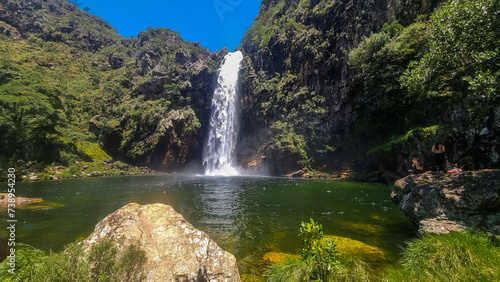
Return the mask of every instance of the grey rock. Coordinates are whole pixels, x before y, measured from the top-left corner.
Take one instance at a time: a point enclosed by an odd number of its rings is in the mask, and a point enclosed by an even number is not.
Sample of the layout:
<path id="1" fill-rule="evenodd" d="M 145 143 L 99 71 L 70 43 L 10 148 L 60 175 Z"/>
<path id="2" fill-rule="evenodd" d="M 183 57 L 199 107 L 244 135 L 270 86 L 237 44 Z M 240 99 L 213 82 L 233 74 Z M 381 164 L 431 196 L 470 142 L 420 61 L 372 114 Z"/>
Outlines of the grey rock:
<path id="1" fill-rule="evenodd" d="M 500 170 L 486 170 L 470 171 L 450 176 L 442 173 L 427 172 L 419 175 L 411 175 L 396 181 L 391 197 L 398 207 L 411 221 L 419 226 L 419 230 L 423 232 L 442 233 L 452 231 L 469 229 L 485 231 L 496 235 L 500 235 Z"/>
<path id="2" fill-rule="evenodd" d="M 124 65 L 125 59 L 117 54 L 112 52 L 112 53 L 109 54 L 108 61 L 112 68 L 113 69 L 118 69 L 122 67 Z"/>

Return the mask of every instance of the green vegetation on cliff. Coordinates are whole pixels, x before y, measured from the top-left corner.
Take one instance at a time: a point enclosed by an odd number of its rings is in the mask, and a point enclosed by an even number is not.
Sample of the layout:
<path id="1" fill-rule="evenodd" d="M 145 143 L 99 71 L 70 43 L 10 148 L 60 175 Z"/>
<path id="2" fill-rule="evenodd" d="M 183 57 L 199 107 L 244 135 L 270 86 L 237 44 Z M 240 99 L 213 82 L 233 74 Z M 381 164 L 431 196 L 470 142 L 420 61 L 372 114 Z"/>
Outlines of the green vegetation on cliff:
<path id="1" fill-rule="evenodd" d="M 312 20 L 318 16 L 325 16 L 326 10 L 332 8 L 333 1 L 321 1 L 315 4 L 308 0 L 290 2 L 282 1 L 273 6 L 264 4 L 253 24 L 242 39 L 242 46 L 247 55 L 243 72 L 245 91 L 254 102 L 246 105 L 244 116 L 252 117 L 245 121 L 248 126 L 248 134 L 264 135 L 265 144 L 257 144 L 257 154 L 271 156 L 277 160 L 269 160 L 272 174 L 282 174 L 294 169 L 312 166 L 319 155 L 326 155 L 336 150 L 326 141 L 330 138 L 321 131 L 321 126 L 328 120 L 329 106 L 324 94 L 319 92 L 318 84 L 312 82 L 320 70 L 314 68 L 319 64 L 328 64 L 336 62 L 335 55 L 331 50 L 330 39 L 336 36 L 332 27 Z M 304 64 L 303 60 L 315 62 Z M 277 167 L 272 163 L 281 163 Z"/>
<path id="2" fill-rule="evenodd" d="M 396 144 L 407 149 L 414 154 L 418 154 L 426 140 L 445 139 L 462 138 L 460 134 L 466 134 L 467 125 L 457 124 L 460 118 L 468 118 L 473 126 L 491 127 L 483 121 L 486 117 L 494 118 L 496 109 L 499 105 L 500 82 L 500 52 L 498 47 L 500 42 L 500 23 L 498 16 L 500 9 L 499 1 L 487 0 L 455 1 L 445 4 L 430 16 L 429 20 L 422 19 L 407 27 L 403 27 L 396 22 L 384 26 L 381 31 L 366 38 L 349 54 L 350 64 L 359 72 L 355 80 L 362 84 L 365 103 L 361 119 L 356 123 L 357 134 L 368 141 L 372 147 L 368 152 L 375 153 L 390 152 Z M 487 161 L 478 159 L 485 156 L 475 155 L 476 162 Z M 459 112 L 468 112 L 461 116 Z M 457 148 L 463 150 L 473 148 Z"/>
<path id="3" fill-rule="evenodd" d="M 357 1 L 307 0 L 267 1 L 262 3 L 259 14 L 243 38 L 241 48 L 245 55 L 242 77 L 243 116 L 239 158 L 243 166 L 259 166 L 269 169 L 271 174 L 286 174 L 299 169 L 348 170 L 375 170 L 381 167 L 405 173 L 410 158 L 418 154 L 427 166 L 430 162 L 429 146 L 438 139 L 446 144 L 449 159 L 473 169 L 498 165 L 499 81 L 500 72 L 498 0 L 450 1 L 433 0 L 424 5 L 412 3 L 387 8 L 384 1 Z M 178 33 L 164 28 L 146 30 L 132 38 L 121 38 L 109 24 L 63 0 L 31 1 L 0 1 L 0 128 L 4 134 L 0 138 L 0 165 L 21 168 L 28 162 L 69 166 L 76 161 L 102 161 L 109 156 L 115 159 L 163 169 L 172 169 L 200 157 L 203 134 L 207 126 L 211 93 L 215 85 L 217 68 L 226 50 L 212 54 L 198 44 L 183 41 Z"/>
<path id="4" fill-rule="evenodd" d="M 244 163 L 254 160 L 270 168 L 272 173 L 282 174 L 305 167 L 315 169 L 345 169 L 352 165 L 356 170 L 385 168 L 405 174 L 410 159 L 417 154 L 423 159 L 428 169 L 432 168 L 431 145 L 438 140 L 446 144 L 449 158 L 471 169 L 498 165 L 498 123 L 500 55 L 499 13 L 500 8 L 497 0 L 458 1 L 431 1 L 423 6 L 401 5 L 388 10 L 383 1 L 360 1 L 354 2 L 297 0 L 293 1 L 264 1 L 258 16 L 242 40 L 242 48 L 245 52 L 245 66 L 243 72 L 246 103 L 243 111 L 245 130 L 243 137 L 257 136 L 253 142 L 254 152 L 247 151 L 241 157 Z"/>
<path id="5" fill-rule="evenodd" d="M 372 142 L 377 142 L 398 133 L 405 132 L 413 128 L 425 125 L 425 112 L 423 108 L 431 110 L 433 103 L 418 103 L 418 97 L 409 93 L 404 87 L 400 86 L 399 78 L 406 69 L 408 64 L 413 60 L 422 56 L 426 49 L 429 35 L 427 23 L 418 22 L 404 29 L 396 20 L 389 24 L 385 24 L 381 31 L 363 40 L 358 47 L 349 53 L 349 63 L 359 71 L 356 79 L 362 83 L 366 106 L 361 119 L 357 123 L 357 133 L 369 136 Z"/>
<path id="6" fill-rule="evenodd" d="M 485 0 L 465 1 L 450 1 L 432 15 L 430 21 L 430 38 L 428 50 L 419 61 L 411 64 L 401 79 L 402 85 L 408 87 L 410 92 L 424 96 L 450 96 L 456 100 L 465 99 L 465 103 L 473 103 L 471 109 L 477 113 L 477 106 L 482 107 L 500 98 L 500 52 L 499 48 L 500 38 L 500 2 L 493 0 Z"/>
<path id="7" fill-rule="evenodd" d="M 132 38 L 123 38 L 103 20 L 82 11 L 74 5 L 61 0 L 52 0 L 41 2 L 20 1 L 3 1 L 0 10 L 1 29 L 0 40 L 0 127 L 3 133 L 0 137 L 0 162 L 2 167 L 13 166 L 21 170 L 28 162 L 37 161 L 39 167 L 52 164 L 70 166 L 76 161 L 101 162 L 111 157 L 141 165 L 147 162 L 158 167 L 171 168 L 191 160 L 199 151 L 202 129 L 201 120 L 206 113 L 206 105 L 222 54 L 212 54 L 198 44 L 183 41 L 178 33 L 165 28 L 149 29 Z"/>

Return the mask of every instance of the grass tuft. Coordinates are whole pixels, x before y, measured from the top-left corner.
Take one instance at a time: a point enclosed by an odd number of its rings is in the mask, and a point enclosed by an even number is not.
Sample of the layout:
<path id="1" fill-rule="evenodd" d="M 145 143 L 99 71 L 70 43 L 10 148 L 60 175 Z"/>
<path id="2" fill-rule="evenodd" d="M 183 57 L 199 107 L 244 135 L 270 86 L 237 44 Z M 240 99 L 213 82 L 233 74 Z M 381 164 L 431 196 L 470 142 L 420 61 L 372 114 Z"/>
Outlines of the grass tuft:
<path id="1" fill-rule="evenodd" d="M 302 260 L 298 257 L 288 257 L 281 263 L 270 265 L 264 274 L 264 278 L 269 282 L 296 281 L 298 282 L 303 281 L 311 281 L 310 277 L 313 276 L 315 267 L 312 263 L 308 263 Z M 367 263 L 353 257 L 347 256 L 343 256 L 340 260 L 340 264 L 332 268 L 329 276 L 328 281 L 364 282 L 373 281 L 375 277 Z"/>
<path id="2" fill-rule="evenodd" d="M 500 248 L 492 242 L 486 235 L 469 232 L 454 232 L 449 234 L 439 235 L 425 234 L 420 238 L 411 240 L 408 244 L 403 253 L 403 258 L 400 267 L 395 267 L 388 270 L 386 281 L 500 281 L 500 272 L 498 267 L 500 264 Z"/>
<path id="3" fill-rule="evenodd" d="M 8 264 L 8 259 L 0 264 L 0 281 L 116 281 L 141 281 L 145 278 L 142 269 L 142 265 L 147 259 L 144 251 L 139 249 L 134 245 L 129 246 L 124 252 L 123 255 L 119 255 L 117 248 L 113 245 L 112 241 L 107 240 L 93 245 L 88 255 L 82 251 L 82 245 L 75 242 L 66 246 L 63 252 L 48 254 L 31 246 L 20 244 L 16 250 L 16 256 L 15 275 L 8 272 L 11 268 Z"/>
<path id="4" fill-rule="evenodd" d="M 399 263 L 383 272 L 375 274 L 367 263 L 355 257 L 343 256 L 339 258 L 339 264 L 331 269 L 327 281 L 455 281 L 500 281 L 500 248 L 497 241 L 492 241 L 487 235 L 470 232 L 453 232 L 449 234 L 425 234 L 418 238 L 410 240 L 403 251 L 403 258 Z M 264 276 L 267 281 L 309 281 L 315 267 L 312 262 L 306 262 L 297 257 L 289 257 L 283 262 L 269 266 Z"/>

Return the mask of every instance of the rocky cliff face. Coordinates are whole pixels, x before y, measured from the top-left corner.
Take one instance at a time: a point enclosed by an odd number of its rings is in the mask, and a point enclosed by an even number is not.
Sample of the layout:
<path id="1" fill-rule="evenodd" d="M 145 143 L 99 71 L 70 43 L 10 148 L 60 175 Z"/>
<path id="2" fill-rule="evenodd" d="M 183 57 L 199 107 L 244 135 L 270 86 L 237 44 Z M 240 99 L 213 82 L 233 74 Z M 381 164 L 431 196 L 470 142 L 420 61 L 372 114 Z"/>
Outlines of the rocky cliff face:
<path id="1" fill-rule="evenodd" d="M 122 38 L 116 32 L 108 23 L 97 17 L 84 12 L 77 7 L 65 1 L 58 1 L 52 0 L 38 1 L 18 0 L 16 1 L 0 0 L 0 19 L 13 27 L 21 34 L 25 36 L 30 33 L 37 34 L 44 40 L 49 41 L 60 42 L 79 47 L 88 51 L 95 52 L 106 46 L 116 44 Z M 5 33 L 11 34 L 6 29 Z"/>
<path id="2" fill-rule="evenodd" d="M 212 53 L 199 44 L 183 41 L 179 34 L 165 28 L 149 29 L 132 38 L 123 38 L 105 21 L 80 9 L 67 1 L 59 0 L 28 1 L 20 0 L 12 1 L 0 0 L 0 31 L 10 39 L 1 41 L 6 49 L 37 50 L 26 55 L 25 61 L 5 57 L 7 64 L 22 65 L 27 71 L 44 72 L 44 77 L 51 77 L 51 83 L 64 90 L 60 91 L 60 116 L 65 118 L 61 125 L 66 131 L 86 135 L 85 140 L 97 143 L 113 158 L 138 165 L 147 165 L 160 170 L 175 170 L 196 159 L 201 167 L 201 148 L 208 125 L 211 97 L 215 87 L 218 67 L 227 50 Z M 75 149 L 67 147 L 55 149 L 67 156 L 71 165 L 81 152 L 67 152 Z M 76 138 L 67 136 L 62 132 L 57 132 L 62 140 L 70 140 Z"/>
<path id="3" fill-rule="evenodd" d="M 339 169 L 354 160 L 353 155 L 359 155 L 361 148 L 350 148 L 343 143 L 352 132 L 353 125 L 359 116 L 359 110 L 363 100 L 360 92 L 355 92 L 351 84 L 354 73 L 347 64 L 346 52 L 358 45 L 362 38 L 380 30 L 384 24 L 396 19 L 405 24 L 409 24 L 420 14 L 429 12 L 441 1 L 381 1 L 263 1 L 263 7 L 253 26 L 244 37 L 242 47 L 246 55 L 246 68 L 244 74 L 244 121 L 246 130 L 242 133 L 242 154 L 241 159 L 244 164 L 254 161 L 263 166 L 269 166 L 271 173 L 280 174 L 303 167 L 310 160 L 321 166 L 326 164 L 331 169 Z M 283 138 L 279 132 L 293 131 L 293 136 Z M 363 144 L 351 144 L 356 147 Z M 303 150 L 295 149 L 303 146 Z"/>
<path id="4" fill-rule="evenodd" d="M 401 211 L 413 222 L 419 226 L 419 230 L 423 232 L 440 233 L 447 233 L 451 231 L 463 231 L 467 229 L 485 231 L 495 235 L 500 235 L 500 170 L 479 170 L 450 175 L 429 172 L 422 174 L 408 176 L 395 182 L 395 189 L 391 196 L 392 200 L 396 203 Z"/>
<path id="5" fill-rule="evenodd" d="M 264 0 L 258 17 L 243 38 L 241 48 L 245 55 L 241 76 L 242 129 L 237 148 L 240 165 L 259 172 L 281 175 L 305 168 L 328 171 L 343 170 L 377 170 L 381 167 L 398 176 L 405 175 L 413 155 L 423 158 L 426 169 L 433 169 L 430 149 L 434 141 L 444 142 L 450 160 L 471 169 L 498 166 L 500 151 L 500 110 L 497 98 L 494 104 L 471 96 L 456 103 L 447 103 L 445 98 L 435 99 L 438 111 L 429 111 L 422 102 L 423 127 L 437 125 L 447 130 L 433 136 L 422 134 L 405 143 L 383 141 L 384 151 L 379 154 L 366 155 L 371 148 L 366 139 L 379 139 L 375 136 L 358 134 L 368 108 L 376 108 L 377 104 L 366 95 L 348 61 L 348 52 L 360 44 L 364 36 L 380 31 L 384 24 L 396 19 L 405 26 L 413 22 L 418 15 L 430 13 L 443 0 L 370 0 L 348 1 L 318 0 Z M 50 162 L 58 161 L 57 151 L 72 161 L 85 153 L 71 152 L 77 143 L 74 138 L 97 143 L 116 159 L 165 170 L 173 170 L 192 161 L 199 161 L 209 119 L 210 101 L 216 81 L 217 69 L 227 50 L 211 53 L 198 44 L 186 42 L 176 33 L 167 29 L 148 29 L 134 38 L 123 38 L 107 23 L 63 0 L 17 1 L 0 0 L 0 32 L 5 53 L 13 53 L 13 58 L 0 58 L 7 69 L 21 65 L 23 74 L 33 77 L 30 71 L 40 75 L 46 84 L 56 87 L 63 104 L 53 103 L 59 113 L 53 116 L 54 128 L 64 128 L 65 132 L 42 132 L 36 134 L 52 136 L 55 140 L 38 151 L 56 151 L 47 154 L 55 157 Z M 19 108 L 12 100 L 6 99 L 6 107 Z M 16 134 L 16 127 L 26 127 L 30 124 L 20 124 L 11 127 L 11 134 Z M 404 123 L 407 117 L 404 113 L 394 117 Z M 390 103 L 401 103 L 397 95 L 392 95 Z M 8 81 L 23 78 L 18 75 L 9 77 Z M 385 120 L 380 127 L 392 127 Z M 409 135 L 407 131 L 390 133 Z M 33 158 L 27 152 L 22 158 Z M 20 148 L 24 140 L 14 145 Z M 476 103 L 472 111 L 470 101 Z M 13 118 L 13 124 L 17 124 L 19 119 Z"/>
<path id="6" fill-rule="evenodd" d="M 271 174 L 283 174 L 306 166 L 334 170 L 345 169 L 349 167 L 359 170 L 377 170 L 380 166 L 404 176 L 413 153 L 432 160 L 430 149 L 435 138 L 449 145 L 449 158 L 467 165 L 471 168 L 479 168 L 498 163 L 498 139 L 491 134 L 498 134 L 498 110 L 489 112 L 487 121 L 471 121 L 472 117 L 465 112 L 466 105 L 442 106 L 449 110 L 429 114 L 430 118 L 453 129 L 446 134 L 429 138 L 423 137 L 410 146 L 395 144 L 388 154 L 367 156 L 367 142 L 356 133 L 355 127 L 366 109 L 365 104 L 372 103 L 363 94 L 363 88 L 354 83 L 355 71 L 349 67 L 347 53 L 359 44 L 363 37 L 380 31 L 384 24 L 397 20 L 404 26 L 411 24 L 419 15 L 431 13 L 442 1 L 415 0 L 411 1 L 388 0 L 366 1 L 332 1 L 324 0 L 296 1 L 292 0 L 284 1 L 262 1 L 262 8 L 252 27 L 245 35 L 242 46 L 246 56 L 243 77 L 243 125 L 244 130 L 241 134 L 240 159 L 243 166 L 267 168 Z M 403 115 L 394 119 L 405 119 Z"/>
<path id="7" fill-rule="evenodd" d="M 136 245 L 138 249 L 145 251 L 147 260 L 142 266 L 145 281 L 241 281 L 235 257 L 231 254 L 223 250 L 203 232 L 196 229 L 171 207 L 163 204 L 140 205 L 132 203 L 119 209 L 105 218 L 97 224 L 93 233 L 83 241 L 83 249 L 88 252 L 92 245 L 111 238 L 118 249 L 118 255 L 122 255 L 129 245 Z"/>
<path id="8" fill-rule="evenodd" d="M 211 101 L 211 96 L 216 86 L 217 72 L 218 66 L 227 52 L 227 48 L 211 53 L 197 43 L 185 43 L 178 34 L 167 29 L 151 29 L 145 32 L 141 32 L 137 38 L 124 40 L 122 44 L 129 50 L 116 54 L 110 54 L 109 64 L 112 64 L 113 59 L 130 56 L 135 59 L 128 87 L 132 98 L 142 100 L 146 103 L 153 103 L 157 101 L 165 101 L 166 108 L 162 110 L 163 115 L 145 126 L 136 128 L 136 131 L 121 151 L 129 152 L 124 156 L 134 163 L 148 165 L 161 170 L 175 170 L 195 160 L 199 160 L 200 166 L 202 147 L 208 127 Z M 135 120 L 131 117 L 120 120 L 121 127 L 117 128 L 107 127 L 104 147 L 112 151 L 117 142 L 116 136 L 123 142 L 124 136 L 119 131 Z M 93 130 L 100 130 L 98 124 Z"/>

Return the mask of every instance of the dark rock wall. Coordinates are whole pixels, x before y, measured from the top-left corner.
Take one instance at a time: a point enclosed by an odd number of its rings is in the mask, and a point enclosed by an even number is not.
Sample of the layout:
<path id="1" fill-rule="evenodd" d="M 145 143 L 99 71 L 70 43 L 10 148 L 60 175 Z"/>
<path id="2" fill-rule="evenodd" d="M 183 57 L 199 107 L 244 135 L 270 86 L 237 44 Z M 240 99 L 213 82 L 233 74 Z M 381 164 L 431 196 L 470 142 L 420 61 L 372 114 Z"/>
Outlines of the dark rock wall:
<path id="1" fill-rule="evenodd" d="M 364 141 L 355 136 L 354 126 L 362 114 L 367 102 L 362 87 L 353 83 L 355 72 L 348 66 L 347 53 L 360 43 L 363 37 L 380 31 L 384 24 L 396 20 L 404 26 L 411 24 L 420 15 L 430 14 L 443 0 L 375 0 L 329 1 L 320 0 L 302 1 L 288 0 L 284 1 L 270 0 L 262 2 L 262 8 L 255 22 L 262 27 L 249 32 L 265 34 L 266 28 L 275 27 L 269 39 L 253 39 L 248 31 L 241 47 L 246 54 L 245 67 L 242 73 L 243 89 L 243 129 L 241 133 L 239 156 L 242 166 L 266 170 L 272 174 L 283 174 L 309 166 L 316 169 L 343 170 L 350 168 L 356 170 L 388 170 L 401 176 L 405 175 L 411 163 L 411 158 L 416 155 L 424 159 L 426 169 L 434 169 L 431 149 L 433 142 L 440 141 L 446 145 L 448 158 L 470 169 L 498 166 L 500 147 L 500 109 L 485 105 L 484 109 L 488 111 L 481 120 L 474 120 L 467 104 L 444 105 L 448 110 L 438 113 L 428 113 L 433 121 L 445 126 L 448 130 L 431 137 L 422 137 L 410 144 L 393 146 L 391 152 L 376 156 L 365 154 L 368 150 Z M 279 81 L 279 89 L 284 92 L 299 93 L 304 90 L 311 95 L 303 99 L 284 102 L 276 102 L 277 89 L 263 90 L 258 87 L 264 82 L 269 83 L 273 78 Z M 290 142 L 279 136 L 280 131 L 272 126 L 277 120 L 291 124 L 295 135 L 303 138 L 303 152 L 299 152 Z M 308 101 L 319 97 L 323 100 L 318 105 L 322 113 L 301 110 Z M 268 104 L 272 105 L 272 109 L 262 109 Z M 290 111 L 296 111 L 296 116 L 289 116 Z M 291 29 L 288 20 L 296 23 Z M 275 13 L 269 20 L 269 11 Z M 300 118 L 304 121 L 293 123 Z M 424 104 L 421 111 L 426 111 Z"/>
<path id="2" fill-rule="evenodd" d="M 145 102 L 163 99 L 171 102 L 170 110 L 162 120 L 148 129 L 138 131 L 132 142 L 137 143 L 147 143 L 157 130 L 164 131 L 157 142 L 154 149 L 137 156 L 129 162 L 141 165 L 147 165 L 159 170 L 176 170 L 191 162 L 201 165 L 201 154 L 205 136 L 208 131 L 211 100 L 211 96 L 216 86 L 217 76 L 217 67 L 227 52 L 226 48 L 212 53 L 197 43 L 187 43 L 182 40 L 179 35 L 167 30 L 150 30 L 146 32 L 141 32 L 137 38 L 125 40 L 122 44 L 128 48 L 128 54 L 135 57 L 136 71 L 132 75 L 134 83 L 130 86 L 131 98 L 143 97 Z M 116 146 L 117 140 L 112 137 L 117 135 L 111 131 L 106 145 L 111 151 L 113 146 Z M 158 37 L 163 38 L 158 45 Z M 164 87 L 174 84 L 174 88 Z M 199 122 L 200 126 L 196 126 Z"/>
<path id="3" fill-rule="evenodd" d="M 314 152 L 316 147 L 330 146 L 339 147 L 352 131 L 352 127 L 358 116 L 358 111 L 363 102 L 361 94 L 352 88 L 351 82 L 354 74 L 347 64 L 346 52 L 358 45 L 362 38 L 380 30 L 385 23 L 389 23 L 396 19 L 403 24 L 409 24 L 420 14 L 429 12 L 441 1 L 395 1 L 336 1 L 330 5 L 324 5 L 322 13 L 313 13 L 303 16 L 298 12 L 290 16 L 307 27 L 317 30 L 320 35 L 314 38 L 306 38 L 302 40 L 283 39 L 274 34 L 265 47 L 258 49 L 245 43 L 241 46 L 251 61 L 252 73 L 262 71 L 270 78 L 276 73 L 290 72 L 298 77 L 290 86 L 290 91 L 296 91 L 302 87 L 323 97 L 326 113 L 320 116 L 309 116 L 314 121 L 297 130 L 307 136 L 310 147 L 309 154 L 318 165 L 327 165 L 331 169 L 340 169 L 351 164 L 354 160 L 353 155 L 359 155 L 363 148 L 354 149 L 344 148 L 334 153 L 320 154 Z M 300 157 L 296 155 L 291 159 L 287 157 L 283 159 L 278 155 L 294 155 L 287 152 L 274 150 L 271 146 L 275 147 L 272 141 L 273 135 L 264 121 L 257 125 L 255 121 L 259 114 L 255 110 L 255 104 L 263 101 L 254 90 L 252 84 L 254 77 L 246 77 L 244 97 L 244 117 L 243 124 L 247 124 L 242 134 L 242 162 L 244 166 L 251 160 L 255 160 L 262 166 L 269 166 L 271 174 L 281 174 L 301 168 L 302 164 L 296 162 Z M 305 50 L 312 40 L 319 40 L 324 43 L 317 50 L 309 51 Z M 286 1 L 284 8 L 277 18 L 287 13 L 288 9 L 295 1 Z M 318 4 L 330 1 L 310 1 L 308 9 L 313 11 Z M 269 9 L 281 1 L 263 1 L 263 5 Z M 277 116 L 265 116 L 270 121 L 281 118 Z M 277 161 L 260 162 L 265 159 L 270 160 L 278 157 Z M 274 156 L 268 159 L 265 153 Z M 284 107 L 292 107 L 295 105 L 284 105 Z M 267 10 L 262 8 L 261 15 Z M 283 163 L 289 164 L 283 168 Z M 358 166 L 365 166 L 358 162 Z"/>

